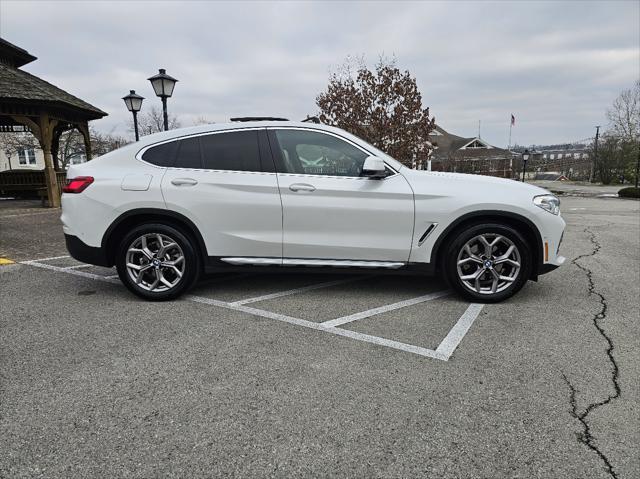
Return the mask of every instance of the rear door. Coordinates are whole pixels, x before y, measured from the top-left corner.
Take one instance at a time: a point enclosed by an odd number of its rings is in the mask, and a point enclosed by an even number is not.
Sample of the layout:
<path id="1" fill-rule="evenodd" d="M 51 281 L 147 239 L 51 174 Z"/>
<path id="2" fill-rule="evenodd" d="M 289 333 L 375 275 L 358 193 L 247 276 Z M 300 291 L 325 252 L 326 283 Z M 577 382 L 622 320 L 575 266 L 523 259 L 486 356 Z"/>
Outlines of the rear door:
<path id="1" fill-rule="evenodd" d="M 174 166 L 168 167 L 162 181 L 162 190 L 167 208 L 181 213 L 193 221 L 203 235 L 209 257 L 268 257 L 280 261 L 282 249 L 282 209 L 276 176 L 272 159 L 269 153 L 265 128 L 216 132 L 180 139 Z"/>
<path id="2" fill-rule="evenodd" d="M 269 129 L 269 138 L 275 158 L 283 207 L 283 258 L 304 259 L 385 261 L 407 262 L 410 254 L 414 223 L 414 204 L 413 191 L 403 176 L 389 169 L 389 175 L 383 179 L 371 179 L 361 176 L 362 165 L 369 153 L 345 138 L 319 130 L 295 128 Z"/>

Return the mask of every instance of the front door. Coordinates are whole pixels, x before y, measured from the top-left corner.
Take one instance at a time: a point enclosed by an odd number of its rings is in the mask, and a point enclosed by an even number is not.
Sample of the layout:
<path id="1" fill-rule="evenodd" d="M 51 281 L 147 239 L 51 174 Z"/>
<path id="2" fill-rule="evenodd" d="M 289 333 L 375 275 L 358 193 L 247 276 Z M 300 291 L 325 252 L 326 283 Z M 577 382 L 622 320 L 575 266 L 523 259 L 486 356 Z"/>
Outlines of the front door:
<path id="1" fill-rule="evenodd" d="M 389 169 L 389 176 L 383 179 L 371 179 L 361 176 L 362 165 L 369 152 L 339 136 L 313 129 L 270 129 L 270 142 L 275 157 L 283 209 L 283 258 L 351 260 L 407 262 L 410 254 L 414 222 L 414 207 L 413 192 L 404 177 Z"/>

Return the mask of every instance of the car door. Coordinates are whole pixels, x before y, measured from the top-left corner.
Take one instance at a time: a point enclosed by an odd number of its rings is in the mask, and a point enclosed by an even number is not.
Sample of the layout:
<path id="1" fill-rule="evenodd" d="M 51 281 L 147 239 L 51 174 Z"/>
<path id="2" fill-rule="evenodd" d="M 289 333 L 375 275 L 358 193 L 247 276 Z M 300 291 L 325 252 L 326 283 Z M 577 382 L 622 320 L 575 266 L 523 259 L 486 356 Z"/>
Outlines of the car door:
<path id="1" fill-rule="evenodd" d="M 410 253 L 414 223 L 414 202 L 412 190 L 403 176 L 389 169 L 389 176 L 382 179 L 371 179 L 360 176 L 364 161 L 370 154 L 361 147 L 337 135 L 319 130 L 300 128 L 275 128 L 268 131 L 276 166 L 283 208 L 283 258 L 315 259 L 407 262 Z"/>
<path id="2" fill-rule="evenodd" d="M 265 129 L 243 129 L 239 130 L 214 132 L 202 135 L 182 138 L 179 142 L 175 164 L 167 169 L 162 181 L 162 190 L 167 208 L 181 213 L 193 221 L 202 234 L 209 256 L 218 258 L 239 256 L 244 257 L 265 257 L 277 259 L 276 264 L 280 261 L 282 249 L 282 210 L 278 186 Z"/>

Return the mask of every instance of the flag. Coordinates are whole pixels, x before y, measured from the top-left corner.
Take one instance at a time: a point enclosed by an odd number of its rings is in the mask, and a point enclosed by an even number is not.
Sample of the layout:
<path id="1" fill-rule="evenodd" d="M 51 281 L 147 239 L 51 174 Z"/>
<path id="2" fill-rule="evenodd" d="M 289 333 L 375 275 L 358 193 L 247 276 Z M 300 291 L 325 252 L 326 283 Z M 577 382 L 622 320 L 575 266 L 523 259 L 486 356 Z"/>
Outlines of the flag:
<path id="1" fill-rule="evenodd" d="M 511 126 L 515 125 L 515 117 L 512 113 L 511 116 Z"/>

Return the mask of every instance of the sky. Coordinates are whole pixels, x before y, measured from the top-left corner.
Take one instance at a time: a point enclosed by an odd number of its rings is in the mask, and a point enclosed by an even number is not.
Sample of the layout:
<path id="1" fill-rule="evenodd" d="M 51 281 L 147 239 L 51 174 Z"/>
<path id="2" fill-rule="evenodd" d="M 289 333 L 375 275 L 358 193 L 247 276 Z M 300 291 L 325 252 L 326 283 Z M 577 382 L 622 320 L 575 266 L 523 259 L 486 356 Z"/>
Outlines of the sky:
<path id="1" fill-rule="evenodd" d="M 596 125 L 607 125 L 605 113 L 617 95 L 640 78 L 640 1 L 428 1 L 396 2 L 334 1 L 142 1 L 56 1 L 0 0 L 0 36 L 34 54 L 39 59 L 23 68 L 104 110 L 110 115 L 93 123 L 98 130 L 130 136 L 130 115 L 121 98 L 132 89 L 145 97 L 142 111 L 161 104 L 147 79 L 162 68 L 179 80 L 168 106 L 184 127 L 203 119 L 220 123 L 236 116 L 278 116 L 297 120 L 318 112 L 314 98 L 326 88 L 329 76 L 349 57 L 362 57 L 373 67 L 380 55 L 395 56 L 398 67 L 409 71 L 416 79 L 425 105 L 441 127 L 459 136 L 477 137 L 480 122 L 481 137 L 495 146 L 508 146 L 510 114 L 516 117 L 511 144 L 527 145 L 572 142 L 593 136 Z"/>

